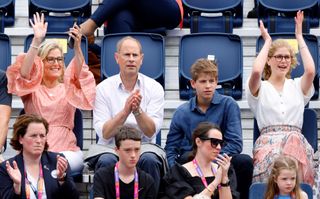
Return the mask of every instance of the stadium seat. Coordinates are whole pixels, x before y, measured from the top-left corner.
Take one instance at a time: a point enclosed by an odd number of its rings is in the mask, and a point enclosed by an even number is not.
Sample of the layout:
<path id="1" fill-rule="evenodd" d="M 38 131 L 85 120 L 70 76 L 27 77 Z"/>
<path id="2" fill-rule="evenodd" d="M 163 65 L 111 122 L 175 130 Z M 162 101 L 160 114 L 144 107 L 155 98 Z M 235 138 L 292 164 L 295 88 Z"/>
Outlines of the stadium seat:
<path id="1" fill-rule="evenodd" d="M 316 36 L 308 34 L 304 34 L 304 39 L 314 60 L 316 70 L 316 74 L 313 83 L 315 91 L 314 96 L 313 94 L 312 100 L 314 100 L 318 99 L 319 95 L 319 73 L 318 75 L 319 69 L 319 65 L 318 58 L 319 60 L 318 45 L 318 40 Z M 295 40 L 295 35 L 292 33 L 274 33 L 269 35 L 273 38 L 273 40 L 281 38 L 286 39 L 290 42 L 294 44 L 298 50 L 298 48 L 297 44 Z M 292 78 L 299 77 L 303 74 L 304 71 L 303 64 L 300 54 L 298 52 L 297 57 L 298 63 L 295 69 L 292 70 L 291 76 Z M 256 49 L 257 55 L 264 43 L 263 37 L 262 39 L 261 35 L 257 40 L 256 45 Z"/>
<path id="2" fill-rule="evenodd" d="M 47 32 L 45 40 L 46 39 L 56 39 L 61 45 L 65 51 L 64 53 L 65 61 L 65 65 L 67 66 L 73 57 L 74 55 L 74 50 L 68 47 L 67 45 L 67 41 L 68 37 L 69 37 L 67 33 L 49 33 Z M 87 39 L 86 37 L 82 37 L 81 46 L 82 51 L 85 59 L 86 63 L 88 63 L 88 46 Z M 28 50 L 33 38 L 33 34 L 31 34 L 27 36 L 24 43 L 24 52 L 28 52 L 26 51 Z"/>
<path id="3" fill-rule="evenodd" d="M 265 194 L 267 186 L 267 184 L 265 183 L 254 183 L 250 186 L 249 195 L 249 199 L 264 199 Z M 309 199 L 311 199 L 313 196 L 312 187 L 308 184 L 304 183 L 300 183 L 300 186 L 303 191 L 307 193 Z"/>
<path id="4" fill-rule="evenodd" d="M 190 72 L 190 68 L 195 61 L 200 58 L 214 57 L 218 65 L 218 84 L 217 91 L 222 94 L 231 96 L 237 100 L 242 98 L 242 87 L 243 67 L 242 44 L 241 38 L 238 35 L 222 33 L 196 33 L 194 34 L 184 35 L 181 39 L 180 45 L 179 64 L 179 87 L 180 99 L 188 100 L 195 95 L 190 83 L 191 76 Z"/>
<path id="5" fill-rule="evenodd" d="M 318 135 L 317 128 L 318 130 L 317 119 L 317 114 L 315 110 L 309 108 L 305 108 L 304 115 L 304 117 L 302 129 L 302 133 L 309 143 L 313 148 L 313 149 L 315 153 L 318 149 L 318 143 L 317 145 L 318 139 Z M 254 130 L 253 140 L 253 144 L 255 144 L 256 139 L 259 137 L 260 133 L 258 125 L 256 119 L 254 119 L 254 125 L 253 132 Z"/>
<path id="6" fill-rule="evenodd" d="M 101 52 L 101 76 L 102 80 L 110 76 L 115 75 L 119 73 L 119 67 L 115 60 L 114 55 L 116 51 L 116 45 L 119 40 L 125 36 L 131 36 L 135 38 L 140 41 L 144 55 L 143 63 L 140 69 L 140 72 L 154 79 L 160 83 L 164 89 L 165 85 L 165 56 L 164 39 L 161 35 L 157 34 L 145 33 L 120 33 L 118 34 L 111 34 L 104 36 L 102 41 Z"/>
<path id="7" fill-rule="evenodd" d="M 190 22 L 191 33 L 204 32 L 218 32 L 233 33 L 233 27 L 241 27 L 243 20 L 243 0 L 213 0 L 215 1 L 209 0 L 183 0 L 183 3 L 186 8 L 186 16 L 189 11 L 190 18 Z"/>
<path id="8" fill-rule="evenodd" d="M 14 25 L 15 15 L 15 0 L 0 0 L 0 33 L 4 33 L 4 28 L 8 26 L 12 26 Z"/>
<path id="9" fill-rule="evenodd" d="M 72 27 L 75 22 L 79 25 L 91 16 L 91 0 L 56 0 L 52 1 L 48 0 L 44 1 L 45 0 L 29 0 L 29 19 L 33 19 L 33 15 L 37 12 L 44 13 L 45 19 L 48 23 L 48 32 L 63 32 L 68 31 L 70 27 Z"/>
<path id="10" fill-rule="evenodd" d="M 308 33 L 310 32 L 310 28 L 314 28 L 319 27 L 319 4 L 318 0 L 293 0 L 289 1 L 285 0 L 258 0 L 258 25 L 261 18 L 268 29 L 269 33 L 286 32 L 295 32 L 295 24 L 294 17 L 299 9 L 300 10 L 304 11 L 304 15 L 303 32 Z"/>
<path id="11" fill-rule="evenodd" d="M 1 33 L 0 34 L 0 51 L 2 55 L 0 61 L 0 70 L 6 71 L 7 67 L 11 64 L 11 44 L 9 36 L 5 34 Z"/>

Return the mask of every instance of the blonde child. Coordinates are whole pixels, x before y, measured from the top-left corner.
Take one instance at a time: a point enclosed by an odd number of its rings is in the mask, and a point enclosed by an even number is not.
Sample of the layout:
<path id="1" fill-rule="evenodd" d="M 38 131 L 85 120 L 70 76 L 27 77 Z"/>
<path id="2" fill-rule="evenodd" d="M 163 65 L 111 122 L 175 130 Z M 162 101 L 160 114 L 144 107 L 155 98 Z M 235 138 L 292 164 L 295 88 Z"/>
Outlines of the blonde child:
<path id="1" fill-rule="evenodd" d="M 298 167 L 296 162 L 292 158 L 285 156 L 280 156 L 275 159 L 271 173 L 268 182 L 267 187 L 267 191 L 265 195 L 265 199 L 308 199 L 307 195 L 300 187 L 300 181 L 298 175 Z"/>

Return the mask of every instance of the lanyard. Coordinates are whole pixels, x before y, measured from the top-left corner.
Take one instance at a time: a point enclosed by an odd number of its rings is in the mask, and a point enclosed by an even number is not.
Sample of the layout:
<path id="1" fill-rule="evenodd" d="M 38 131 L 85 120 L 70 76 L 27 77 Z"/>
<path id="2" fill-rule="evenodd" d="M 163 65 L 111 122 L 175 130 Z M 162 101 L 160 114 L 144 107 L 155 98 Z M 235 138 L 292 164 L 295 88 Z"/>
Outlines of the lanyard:
<path id="1" fill-rule="evenodd" d="M 117 162 L 115 166 L 114 172 L 115 182 L 116 195 L 116 199 L 120 199 L 120 191 L 119 174 L 119 162 Z M 138 177 L 137 170 L 135 170 L 134 177 L 134 199 L 138 199 L 138 188 L 139 186 L 138 181 Z"/>
<path id="2" fill-rule="evenodd" d="M 39 177 L 37 183 L 37 188 L 30 182 L 27 176 L 27 174 L 26 170 L 24 171 L 25 179 L 26 199 L 30 199 L 30 188 L 31 188 L 35 195 L 37 199 L 41 199 L 42 198 L 43 190 L 44 181 L 43 176 L 43 172 L 41 162 L 39 165 Z"/>
<path id="3" fill-rule="evenodd" d="M 197 159 L 193 159 L 192 161 L 195 168 L 202 181 L 203 184 L 206 188 L 208 185 L 208 184 L 198 164 L 196 160 Z M 212 167 L 211 167 L 213 174 L 216 174 L 216 170 Z"/>

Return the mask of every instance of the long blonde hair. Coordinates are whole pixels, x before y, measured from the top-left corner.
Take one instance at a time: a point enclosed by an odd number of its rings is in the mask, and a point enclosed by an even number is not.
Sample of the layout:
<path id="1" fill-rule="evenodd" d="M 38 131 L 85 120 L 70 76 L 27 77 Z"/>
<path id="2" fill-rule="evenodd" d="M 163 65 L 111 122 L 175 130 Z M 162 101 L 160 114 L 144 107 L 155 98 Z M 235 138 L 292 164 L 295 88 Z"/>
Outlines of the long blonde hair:
<path id="1" fill-rule="evenodd" d="M 62 55 L 63 55 L 63 50 L 59 43 L 53 40 L 44 40 L 46 41 L 42 42 L 40 46 L 38 51 L 38 55 L 41 59 L 42 61 L 47 58 L 47 57 L 50 52 L 51 51 L 55 49 L 59 49 Z M 62 73 L 58 80 L 61 84 L 63 81 L 64 74 L 65 68 L 65 64 L 63 64 Z"/>
<path id="2" fill-rule="evenodd" d="M 294 171 L 296 174 L 296 183 L 294 189 L 292 190 L 292 194 L 295 198 L 296 199 L 301 199 L 300 192 L 301 194 L 300 182 L 298 174 L 298 167 L 296 161 L 291 158 L 287 156 L 282 156 L 282 155 L 277 158 L 274 161 L 272 170 L 268 180 L 267 189 L 265 196 L 265 199 L 274 199 L 274 197 L 280 193 L 278 186 L 275 181 L 278 177 L 280 174 L 281 170 L 285 169 Z"/>
<path id="3" fill-rule="evenodd" d="M 291 78 L 291 73 L 293 68 L 295 68 L 298 62 L 297 63 L 297 58 L 295 52 L 293 48 L 286 40 L 282 39 L 278 39 L 274 41 L 273 41 L 268 53 L 268 58 L 271 58 L 274 54 L 276 50 L 283 47 L 287 48 L 290 54 L 291 58 L 291 65 L 290 69 L 286 75 L 287 78 Z M 264 80 L 268 80 L 270 77 L 272 72 L 270 67 L 267 62 L 266 62 L 263 73 L 263 78 Z"/>

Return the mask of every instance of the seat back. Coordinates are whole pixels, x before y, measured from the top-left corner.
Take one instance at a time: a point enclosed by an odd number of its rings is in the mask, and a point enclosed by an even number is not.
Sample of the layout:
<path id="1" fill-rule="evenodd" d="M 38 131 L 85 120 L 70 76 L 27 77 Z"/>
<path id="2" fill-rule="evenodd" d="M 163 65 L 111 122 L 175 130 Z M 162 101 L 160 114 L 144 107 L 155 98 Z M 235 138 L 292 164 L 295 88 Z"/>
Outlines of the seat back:
<path id="1" fill-rule="evenodd" d="M 67 44 L 67 40 L 69 36 L 67 33 L 47 33 L 45 39 L 53 39 L 57 40 L 64 50 L 65 64 L 67 66 L 74 56 L 74 49 L 69 48 Z M 87 38 L 82 36 L 81 47 L 86 63 L 88 63 L 88 47 Z M 27 36 L 24 43 L 24 52 L 27 52 L 29 48 L 32 41 L 34 35 L 32 34 L 31 34 Z"/>
<path id="2" fill-rule="evenodd" d="M 313 148 L 313 149 L 315 153 L 318 149 L 318 147 L 317 140 L 318 142 L 317 121 L 317 115 L 315 110 L 309 108 L 305 108 L 304 112 L 304 116 L 302 129 L 302 133 L 309 143 Z M 258 125 L 256 119 L 254 119 L 254 127 L 253 144 L 255 144 L 256 139 L 259 137 L 260 133 Z"/>
<path id="3" fill-rule="evenodd" d="M 157 34 L 143 33 L 120 33 L 118 34 L 112 34 L 104 36 L 102 41 L 101 52 L 101 74 L 102 80 L 108 77 L 115 75 L 119 73 L 119 67 L 114 57 L 114 53 L 117 51 L 116 48 L 117 42 L 122 38 L 126 36 L 131 36 L 140 41 L 144 55 L 143 63 L 140 69 L 140 72 L 154 79 L 160 83 L 164 89 L 165 83 L 165 56 L 164 39 L 161 35 Z"/>
<path id="4" fill-rule="evenodd" d="M 11 44 L 9 36 L 5 34 L 1 33 L 0 34 L 0 51 L 2 55 L 0 61 L 0 70 L 6 71 L 7 67 L 11 64 Z"/>
<path id="5" fill-rule="evenodd" d="M 299 9 L 300 10 L 304 11 L 304 16 L 305 14 L 303 25 L 303 32 L 308 33 L 310 32 L 310 28 L 315 27 L 319 27 L 319 17 L 320 15 L 318 11 L 319 7 L 318 0 L 303 0 L 305 1 L 295 0 L 290 1 L 282 0 L 258 0 L 258 25 L 261 18 L 265 24 L 268 29 L 269 33 L 280 32 L 295 32 L 295 24 L 294 17 Z"/>
<path id="6" fill-rule="evenodd" d="M 56 0 L 52 1 L 46 0 L 48 1 L 40 0 L 29 0 L 29 19 L 33 19 L 33 15 L 37 12 L 44 13 L 46 21 L 48 22 L 48 32 L 64 32 L 69 30 L 69 28 L 73 26 L 74 22 L 80 24 L 90 17 L 91 13 L 91 0 Z"/>
<path id="7" fill-rule="evenodd" d="M 78 109 L 76 109 L 74 119 L 74 126 L 73 131 L 76 137 L 77 141 L 77 145 L 82 151 L 83 147 L 83 121 L 82 112 Z M 21 115 L 25 114 L 25 110 L 23 109 L 22 108 L 19 114 L 20 115 Z"/>
<path id="8" fill-rule="evenodd" d="M 319 73 L 318 75 L 319 69 L 319 63 L 318 61 L 319 57 L 318 48 L 318 40 L 316 36 L 308 34 L 304 34 L 304 39 L 313 58 L 315 64 L 316 74 L 313 83 L 315 90 L 315 92 L 312 98 L 312 100 L 318 99 L 319 95 Z M 298 49 L 298 45 L 295 39 L 295 35 L 290 33 L 274 33 L 269 35 L 273 38 L 273 40 L 281 38 L 286 39 L 293 44 L 298 51 Z M 293 78 L 299 77 L 303 75 L 304 71 L 303 64 L 300 53 L 298 52 L 297 57 L 298 64 L 297 65 L 292 71 L 291 76 Z M 260 36 L 257 40 L 256 45 L 256 52 L 258 53 L 262 47 L 264 43 L 264 39 Z"/>
<path id="9" fill-rule="evenodd" d="M 4 28 L 8 26 L 12 26 L 14 25 L 15 11 L 15 0 L 0 0 L 0 32 L 3 33 L 4 33 Z"/>
<path id="10" fill-rule="evenodd" d="M 254 183 L 250 186 L 249 193 L 249 199 L 264 199 L 265 193 L 266 193 L 267 185 L 266 183 Z M 313 196 L 312 187 L 308 184 L 304 183 L 300 183 L 300 186 L 303 191 L 307 193 L 309 199 L 311 199 Z"/>
<path id="11" fill-rule="evenodd" d="M 242 87 L 243 67 L 242 44 L 241 38 L 238 35 L 222 33 L 196 33 L 194 34 L 184 35 L 181 39 L 180 43 L 179 66 L 179 87 L 180 99 L 190 99 L 195 94 L 191 86 L 190 81 L 191 79 L 190 68 L 195 61 L 200 58 L 206 58 L 209 56 L 213 55 L 218 65 L 218 85 L 217 90 L 219 93 L 231 96 L 235 99 L 242 99 Z"/>
<path id="12" fill-rule="evenodd" d="M 191 29 L 191 33 L 204 32 L 221 32 L 232 33 L 234 27 L 241 27 L 243 19 L 243 0 L 216 0 L 212 1 L 208 0 L 183 0 L 183 3 L 187 9 L 185 10 L 189 10 Z"/>

